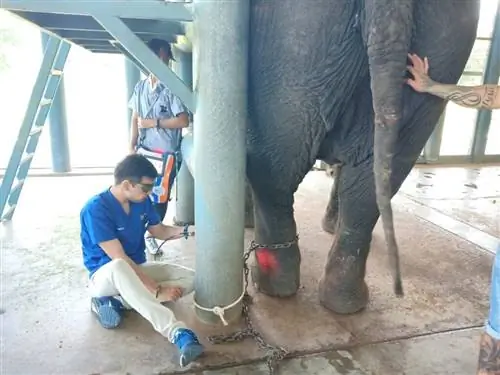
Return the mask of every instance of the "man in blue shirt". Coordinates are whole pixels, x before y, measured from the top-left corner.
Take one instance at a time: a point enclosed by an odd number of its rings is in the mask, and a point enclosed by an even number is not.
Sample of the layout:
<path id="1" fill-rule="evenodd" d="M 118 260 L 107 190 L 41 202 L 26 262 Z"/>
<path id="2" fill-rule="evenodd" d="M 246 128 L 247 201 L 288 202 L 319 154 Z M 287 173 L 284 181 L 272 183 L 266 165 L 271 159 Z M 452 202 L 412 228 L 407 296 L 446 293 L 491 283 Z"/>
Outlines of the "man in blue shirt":
<path id="1" fill-rule="evenodd" d="M 154 329 L 178 347 L 180 354 L 180 366 L 185 366 L 202 354 L 203 348 L 194 333 L 185 327 L 184 323 L 176 319 L 173 312 L 161 303 L 168 301 L 174 301 L 183 295 L 191 293 L 193 289 L 193 271 L 179 266 L 157 263 L 146 263 L 144 235 L 146 231 L 159 240 L 171 240 L 183 237 L 183 229 L 162 224 L 160 218 L 148 196 L 152 188 L 158 171 L 143 155 L 129 155 L 116 166 L 114 173 L 114 185 L 93 197 L 85 205 L 80 213 L 83 262 L 89 273 L 89 287 L 92 295 L 91 308 L 104 328 L 115 328 L 120 324 L 125 306 L 135 310 L 151 323 Z"/>

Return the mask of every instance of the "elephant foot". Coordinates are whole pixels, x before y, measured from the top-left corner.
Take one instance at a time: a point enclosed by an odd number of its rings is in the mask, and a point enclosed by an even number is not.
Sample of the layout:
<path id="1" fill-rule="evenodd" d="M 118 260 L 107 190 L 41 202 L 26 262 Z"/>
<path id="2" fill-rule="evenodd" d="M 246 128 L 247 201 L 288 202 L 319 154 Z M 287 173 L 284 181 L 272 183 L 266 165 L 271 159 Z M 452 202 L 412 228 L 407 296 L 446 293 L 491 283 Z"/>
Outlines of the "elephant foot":
<path id="1" fill-rule="evenodd" d="M 336 216 L 332 218 L 326 215 L 325 215 L 322 220 L 321 226 L 322 224 L 322 229 L 326 232 L 331 234 L 335 234 L 337 222 L 337 216 Z"/>
<path id="2" fill-rule="evenodd" d="M 276 249 L 272 248 L 259 248 L 254 251 L 255 259 L 254 264 L 250 267 L 253 281 L 257 287 L 258 291 L 273 297 L 288 297 L 294 295 L 298 291 L 300 284 L 300 266 L 301 258 L 298 244 L 294 244 L 290 247 Z"/>
<path id="3" fill-rule="evenodd" d="M 334 263 L 328 267 L 328 273 L 324 273 L 319 283 L 319 295 L 320 303 L 326 308 L 338 314 L 353 314 L 362 310 L 367 306 L 369 298 L 369 293 L 368 288 L 364 280 L 364 273 L 360 270 L 365 268 L 361 266 L 362 259 L 351 256 L 344 257 L 346 258 L 338 257 L 333 260 Z"/>

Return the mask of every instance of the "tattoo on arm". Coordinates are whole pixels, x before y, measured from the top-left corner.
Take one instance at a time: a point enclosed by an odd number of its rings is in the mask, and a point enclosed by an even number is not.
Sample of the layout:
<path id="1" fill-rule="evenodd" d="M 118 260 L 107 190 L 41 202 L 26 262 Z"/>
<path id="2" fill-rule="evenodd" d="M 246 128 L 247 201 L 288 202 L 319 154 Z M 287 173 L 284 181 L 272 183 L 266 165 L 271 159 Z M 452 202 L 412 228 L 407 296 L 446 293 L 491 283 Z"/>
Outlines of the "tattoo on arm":
<path id="1" fill-rule="evenodd" d="M 494 339 L 487 334 L 483 333 L 481 338 L 480 345 L 478 365 L 478 374 L 491 375 L 496 375 L 500 374 L 500 341 Z"/>
<path id="2" fill-rule="evenodd" d="M 433 94 L 462 106 L 470 108 L 475 108 L 494 109 L 499 89 L 498 86 L 490 85 L 485 85 L 476 87 L 472 87 L 448 85 L 436 85 L 433 87 L 431 86 L 428 91 L 429 93 Z"/>
<path id="3" fill-rule="evenodd" d="M 496 99 L 498 92 L 498 86 L 487 86 L 489 85 L 485 86 L 485 91 L 483 99 L 483 106 L 486 108 L 492 108 L 496 101 Z"/>

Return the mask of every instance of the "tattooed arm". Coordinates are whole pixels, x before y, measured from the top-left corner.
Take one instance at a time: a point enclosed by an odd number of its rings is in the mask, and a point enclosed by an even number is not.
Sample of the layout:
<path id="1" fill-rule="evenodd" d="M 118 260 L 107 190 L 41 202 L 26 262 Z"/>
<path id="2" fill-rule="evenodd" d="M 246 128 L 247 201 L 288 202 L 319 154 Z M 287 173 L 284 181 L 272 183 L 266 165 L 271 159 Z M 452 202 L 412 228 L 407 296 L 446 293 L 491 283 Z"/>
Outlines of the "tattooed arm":
<path id="1" fill-rule="evenodd" d="M 494 85 L 486 85 L 470 87 L 464 86 L 447 85 L 436 83 L 430 80 L 430 84 L 424 88 L 423 92 L 432 94 L 453 102 L 463 107 L 482 109 L 500 109 L 500 91 L 498 86 Z"/>
<path id="2" fill-rule="evenodd" d="M 496 375 L 500 374 L 500 342 L 497 340 L 495 340 L 486 333 L 483 333 L 481 337 L 479 355 L 477 373 L 477 375 Z"/>
<path id="3" fill-rule="evenodd" d="M 432 80 L 428 75 L 429 64 L 427 58 L 422 59 L 416 55 L 408 55 L 414 66 L 408 66 L 408 69 L 414 78 L 406 81 L 414 90 L 431 94 L 453 102 L 464 107 L 480 109 L 500 109 L 500 87 L 496 85 L 466 86 L 459 86 L 439 83 Z"/>

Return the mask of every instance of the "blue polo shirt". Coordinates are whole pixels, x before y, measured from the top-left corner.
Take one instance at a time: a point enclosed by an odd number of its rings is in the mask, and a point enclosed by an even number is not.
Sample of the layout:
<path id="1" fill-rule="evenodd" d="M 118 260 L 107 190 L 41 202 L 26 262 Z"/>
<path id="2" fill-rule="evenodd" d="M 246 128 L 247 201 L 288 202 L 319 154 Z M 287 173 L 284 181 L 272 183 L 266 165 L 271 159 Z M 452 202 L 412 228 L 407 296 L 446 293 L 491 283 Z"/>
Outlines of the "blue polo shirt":
<path id="1" fill-rule="evenodd" d="M 81 231 L 80 235 L 81 239 L 84 265 L 90 273 L 89 277 L 102 266 L 111 260 L 98 244 L 115 239 L 119 240 L 127 256 L 131 258 L 136 264 L 141 264 L 146 261 L 144 236 L 148 226 L 158 225 L 161 221 L 149 198 L 141 202 L 130 202 L 130 213 L 126 213 L 120 203 L 112 194 L 109 189 L 91 198 L 84 206 L 80 214 Z"/>

